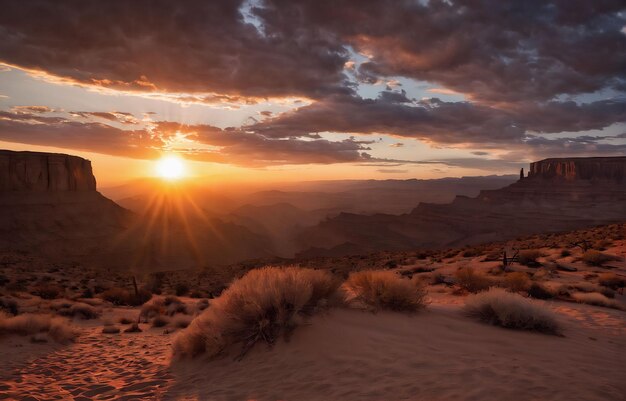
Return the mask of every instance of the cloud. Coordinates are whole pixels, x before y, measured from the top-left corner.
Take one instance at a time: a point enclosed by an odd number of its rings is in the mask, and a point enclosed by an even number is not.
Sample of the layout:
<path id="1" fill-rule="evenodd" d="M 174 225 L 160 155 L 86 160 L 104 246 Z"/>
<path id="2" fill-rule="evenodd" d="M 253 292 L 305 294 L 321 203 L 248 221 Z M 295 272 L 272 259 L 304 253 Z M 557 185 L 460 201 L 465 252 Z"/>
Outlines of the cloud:
<path id="1" fill-rule="evenodd" d="M 96 122 L 71 120 L 64 117 L 51 117 L 33 114 L 0 111 L 0 140 L 36 145 L 44 145 L 140 159 L 156 159 L 165 151 L 176 151 L 193 160 L 230 164 L 248 167 L 260 167 L 290 164 L 322 164 L 367 161 L 372 157 L 368 154 L 367 141 L 359 141 L 352 138 L 341 141 L 331 141 L 322 139 L 304 140 L 293 138 L 274 139 L 232 128 L 222 129 L 208 125 L 185 125 L 175 122 L 155 122 L 146 128 L 127 130 Z M 172 140 L 182 135 L 187 141 L 189 148 L 172 148 Z M 108 113 L 88 113 L 87 116 L 103 114 L 108 117 Z M 76 111 L 69 115 L 78 115 Z"/>
<path id="2" fill-rule="evenodd" d="M 475 157 L 508 152 L 516 161 L 543 154 L 615 154 L 623 151 L 622 144 L 584 136 L 584 132 L 626 122 L 626 37 L 623 33 L 626 11 L 622 0 L 523 1 L 519 2 L 452 0 L 371 0 L 336 2 L 264 0 L 243 5 L 243 0 L 122 2 L 89 1 L 75 2 L 35 0 L 4 3 L 0 19 L 0 62 L 67 84 L 79 84 L 187 103 L 255 104 L 280 99 L 300 108 L 279 114 L 263 111 L 240 127 L 221 130 L 209 125 L 179 126 L 190 138 L 209 149 L 186 149 L 189 158 L 252 166 L 297 163 L 372 162 L 367 140 L 353 138 L 343 141 L 327 141 L 326 131 L 359 136 L 385 134 L 403 138 L 414 138 L 438 146 L 477 149 Z M 0 118 L 0 136 L 27 143 L 51 144 L 93 149 L 144 158 L 168 146 L 176 122 L 138 122 L 134 116 L 123 112 L 73 112 L 74 119 L 44 115 L 53 110 L 43 106 L 18 106 Z M 411 79 L 430 83 L 430 93 L 463 94 L 466 101 L 443 101 L 437 98 L 413 99 Z M 372 99 L 360 97 L 362 83 L 377 83 L 386 89 Z M 578 139 L 549 139 L 551 133 L 580 132 Z M 478 164 L 472 159 L 457 161 L 471 167 Z"/>
<path id="3" fill-rule="evenodd" d="M 35 114 L 31 114 L 0 112 L 0 140 L 27 144 L 52 146 L 133 158 L 150 159 L 158 157 L 165 143 L 163 139 L 145 130 L 122 130 L 105 124 L 90 122 L 78 122 L 69 120 L 62 117 L 46 117 Z"/>
<path id="4" fill-rule="evenodd" d="M 3 4 L 0 25 L 3 39 L 0 43 L 0 60 L 12 66 L 43 72 L 74 82 L 122 90 L 146 92 L 199 93 L 213 92 L 219 95 L 238 95 L 254 97 L 292 96 L 317 97 L 330 93 L 345 93 L 350 91 L 344 84 L 343 68 L 349 53 L 332 35 L 322 35 L 309 29 L 289 30 L 268 25 L 265 36 L 244 19 L 240 10 L 243 2 L 239 0 L 191 1 L 179 2 L 164 0 L 149 2 L 121 2 L 96 1 L 72 2 L 36 0 L 31 2 Z"/>
<path id="5" fill-rule="evenodd" d="M 377 172 L 387 174 L 397 174 L 408 173 L 409 170 L 395 169 L 378 169 Z"/>
<path id="6" fill-rule="evenodd" d="M 524 104 L 512 109 L 504 109 L 468 102 L 444 102 L 435 98 L 406 103 L 389 102 L 386 98 L 366 99 L 354 96 L 334 96 L 246 127 L 250 130 L 271 137 L 303 137 L 315 135 L 321 132 L 334 132 L 368 134 L 386 134 L 419 139 L 435 143 L 467 146 L 471 144 L 512 143 L 521 143 L 529 131 L 545 133 L 572 132 L 603 128 L 614 123 L 626 121 L 626 99 L 604 100 L 586 104 L 578 104 L 574 102 L 549 102 L 541 104 Z"/>
<path id="7" fill-rule="evenodd" d="M 88 112 L 74 111 L 69 114 L 73 116 L 89 119 L 93 117 L 103 119 L 109 121 L 121 123 L 130 125 L 139 123 L 139 121 L 132 113 L 115 111 L 116 112 Z"/>

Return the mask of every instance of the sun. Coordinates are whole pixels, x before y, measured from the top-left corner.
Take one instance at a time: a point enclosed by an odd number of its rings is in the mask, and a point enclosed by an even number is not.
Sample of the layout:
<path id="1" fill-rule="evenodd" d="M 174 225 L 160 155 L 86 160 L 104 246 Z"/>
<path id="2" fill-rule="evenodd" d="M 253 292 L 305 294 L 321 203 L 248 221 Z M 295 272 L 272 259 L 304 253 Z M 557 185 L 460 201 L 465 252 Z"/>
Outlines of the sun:
<path id="1" fill-rule="evenodd" d="M 156 174 L 163 179 L 168 180 L 176 180 L 184 177 L 186 169 L 183 159 L 176 156 L 166 156 L 156 162 Z"/>

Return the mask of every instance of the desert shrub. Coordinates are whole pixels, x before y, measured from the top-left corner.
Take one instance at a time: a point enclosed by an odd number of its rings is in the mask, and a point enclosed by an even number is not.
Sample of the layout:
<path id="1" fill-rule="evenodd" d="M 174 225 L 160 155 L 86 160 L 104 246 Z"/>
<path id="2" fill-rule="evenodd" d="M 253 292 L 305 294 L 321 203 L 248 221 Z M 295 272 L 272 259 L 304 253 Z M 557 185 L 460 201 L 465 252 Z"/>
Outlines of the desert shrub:
<path id="1" fill-rule="evenodd" d="M 483 274 L 477 272 L 471 267 L 465 267 L 458 269 L 455 273 L 455 278 L 457 283 L 461 288 L 473 293 L 475 293 L 486 290 L 493 284 L 491 279 L 490 279 Z"/>
<path id="2" fill-rule="evenodd" d="M 6 334 L 33 335 L 40 333 L 44 333 L 58 343 L 66 343 L 72 341 L 77 337 L 78 333 L 66 320 L 58 317 L 53 317 L 49 315 L 33 314 L 24 314 L 16 316 L 10 316 L 0 313 L 0 335 Z"/>
<path id="3" fill-rule="evenodd" d="M 619 288 L 623 288 L 626 284 L 626 278 L 618 275 L 614 273 L 603 273 L 598 276 L 598 280 L 600 285 L 616 290 Z"/>
<path id="4" fill-rule="evenodd" d="M 64 291 L 60 286 L 52 284 L 40 284 L 33 288 L 32 293 L 33 294 L 47 300 L 59 298 Z"/>
<path id="5" fill-rule="evenodd" d="M 186 295 L 189 291 L 190 290 L 189 286 L 185 283 L 177 283 L 175 287 L 175 293 L 177 296 L 181 296 Z"/>
<path id="6" fill-rule="evenodd" d="M 302 317 L 310 316 L 318 307 L 326 305 L 337 288 L 337 283 L 328 271 L 324 271 L 292 267 L 284 268 L 267 267 L 260 269 L 252 270 L 241 278 L 235 281 L 217 298 L 213 300 L 210 307 L 192 321 L 189 327 L 179 334 L 172 345 L 175 356 L 194 356 L 203 352 L 210 356 L 215 356 L 230 347 L 241 346 L 240 357 L 259 341 L 272 345 L 281 336 L 288 335 L 298 324 Z"/>
<path id="7" fill-rule="evenodd" d="M 560 252 L 560 256 L 562 257 L 566 257 L 571 256 L 571 251 L 568 249 L 564 249 Z"/>
<path id="8" fill-rule="evenodd" d="M 608 298 L 604 295 L 600 293 L 596 292 L 583 293 L 579 292 L 571 295 L 574 300 L 578 302 L 596 306 L 600 306 L 612 308 L 619 309 L 619 306 L 617 302 Z"/>
<path id="9" fill-rule="evenodd" d="M 532 283 L 528 289 L 527 292 L 530 297 L 538 299 L 549 299 L 554 297 L 554 294 L 548 289 L 544 286 L 538 283 Z"/>
<path id="10" fill-rule="evenodd" d="M 152 295 L 150 292 L 144 289 L 140 289 L 136 295 L 135 293 L 122 288 L 117 288 L 112 288 L 102 292 L 101 297 L 105 300 L 115 305 L 136 306 L 142 305 L 146 302 L 151 299 Z"/>
<path id="11" fill-rule="evenodd" d="M 124 317 L 119 318 L 118 322 L 121 324 L 130 324 L 134 323 L 134 320 L 126 316 L 122 316 Z"/>
<path id="12" fill-rule="evenodd" d="M 461 256 L 464 257 L 474 257 L 483 255 L 484 251 L 484 249 L 480 248 L 470 248 L 463 251 Z"/>
<path id="13" fill-rule="evenodd" d="M 83 303 L 77 302 L 70 307 L 71 316 L 78 317 L 82 319 L 94 319 L 100 316 L 101 312 L 97 309 L 90 305 Z"/>
<path id="14" fill-rule="evenodd" d="M 586 264 L 593 266 L 601 266 L 608 262 L 617 260 L 621 259 L 618 257 L 600 252 L 596 250 L 588 250 L 583 254 L 582 259 Z"/>
<path id="15" fill-rule="evenodd" d="M 17 302 L 13 298 L 7 297 L 0 297 L 0 310 L 6 311 L 7 312 L 13 315 L 18 315 L 19 311 L 19 307 Z"/>
<path id="16" fill-rule="evenodd" d="M 528 290 L 531 284 L 531 282 L 527 274 L 523 272 L 513 272 L 506 275 L 503 281 L 504 286 L 513 292 L 517 292 L 524 291 Z"/>
<path id="17" fill-rule="evenodd" d="M 102 330 L 102 333 L 105 334 L 116 334 L 120 332 L 120 328 L 116 326 L 112 325 L 105 325 Z"/>
<path id="18" fill-rule="evenodd" d="M 142 332 L 142 331 L 139 327 L 138 323 L 132 323 L 131 326 L 130 326 L 123 331 L 126 333 L 133 333 Z"/>
<path id="19" fill-rule="evenodd" d="M 415 311 L 425 306 L 425 302 L 426 292 L 424 287 L 411 280 L 404 279 L 392 272 L 384 271 L 363 271 L 351 273 L 346 281 L 342 286 L 345 297 L 347 303 L 354 303 L 364 305 L 376 310 L 385 309 L 400 311 Z"/>
<path id="20" fill-rule="evenodd" d="M 157 315 L 152 319 L 152 323 L 151 321 L 153 327 L 163 327 L 169 324 L 170 321 L 169 320 L 166 316 L 161 315 Z"/>
<path id="21" fill-rule="evenodd" d="M 523 250 L 519 252 L 518 257 L 518 263 L 527 266 L 531 267 L 535 267 L 540 266 L 540 263 L 536 260 L 544 255 L 538 250 L 530 249 L 528 250 Z"/>
<path id="22" fill-rule="evenodd" d="M 82 291 L 82 292 L 80 296 L 82 298 L 89 298 L 87 299 L 93 298 L 94 294 L 91 288 L 87 287 Z"/>
<path id="23" fill-rule="evenodd" d="M 468 297 L 464 308 L 466 313 L 470 316 L 487 323 L 507 328 L 542 332 L 552 334 L 560 334 L 560 327 L 554 315 L 542 306 L 529 299 L 525 298 L 518 294 L 511 293 L 499 288 L 493 288 L 485 292 Z"/>

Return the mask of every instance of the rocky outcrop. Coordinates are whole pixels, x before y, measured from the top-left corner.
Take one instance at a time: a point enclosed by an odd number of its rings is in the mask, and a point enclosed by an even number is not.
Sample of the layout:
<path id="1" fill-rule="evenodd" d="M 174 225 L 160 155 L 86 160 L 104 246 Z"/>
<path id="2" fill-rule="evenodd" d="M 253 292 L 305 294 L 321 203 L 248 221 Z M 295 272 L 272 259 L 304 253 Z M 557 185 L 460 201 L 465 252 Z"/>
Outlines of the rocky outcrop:
<path id="1" fill-rule="evenodd" d="M 33 152 L 19 152 L 4 150 L 0 150 L 0 191 L 53 192 L 76 191 L 96 191 L 96 181 L 92 171 L 91 162 L 80 157 L 60 154 Z"/>
<path id="2" fill-rule="evenodd" d="M 626 177 L 626 157 L 594 157 L 592 158 L 551 158 L 531 163 L 528 178 L 533 179 L 556 180 L 576 181 L 581 180 L 600 181 L 621 183 L 625 181 Z"/>
<path id="3" fill-rule="evenodd" d="M 503 188 L 492 190 L 483 190 L 477 197 L 457 196 L 451 204 L 420 203 L 411 213 L 403 215 L 353 215 L 342 214 L 305 229 L 300 236 L 302 247 L 306 252 L 300 253 L 309 256 L 313 253 L 322 255 L 328 251 L 340 251 L 345 244 L 352 244 L 345 254 L 354 254 L 385 250 L 448 247 L 514 238 L 523 235 L 564 231 L 624 221 L 626 206 L 626 157 L 608 157 L 604 158 L 584 158 L 550 159 L 532 163 L 529 176 Z"/>

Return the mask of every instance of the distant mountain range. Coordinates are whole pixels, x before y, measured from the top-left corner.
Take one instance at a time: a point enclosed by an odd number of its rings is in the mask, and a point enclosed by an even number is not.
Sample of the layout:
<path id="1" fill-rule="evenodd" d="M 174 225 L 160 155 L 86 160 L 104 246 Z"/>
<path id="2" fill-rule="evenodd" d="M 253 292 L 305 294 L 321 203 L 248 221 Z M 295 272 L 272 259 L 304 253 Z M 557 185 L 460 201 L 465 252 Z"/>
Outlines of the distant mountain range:
<path id="1" fill-rule="evenodd" d="M 224 191 L 198 182 L 170 184 L 148 179 L 103 191 L 111 196 L 119 196 L 114 202 L 97 192 L 90 162 L 73 156 L 30 152 L 0 151 L 0 248 L 40 253 L 53 259 L 74 260 L 109 267 L 151 271 L 223 265 L 258 258 L 336 256 L 362 254 L 376 251 L 447 247 L 505 239 L 527 234 L 560 231 L 626 220 L 626 158 L 549 159 L 531 164 L 529 177 L 503 176 L 450 178 L 435 180 L 362 180 L 324 181 L 281 185 L 272 190 L 250 191 L 245 188 Z"/>

